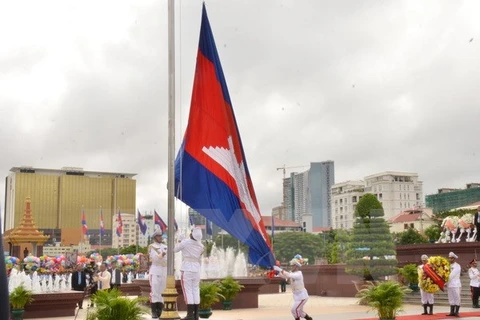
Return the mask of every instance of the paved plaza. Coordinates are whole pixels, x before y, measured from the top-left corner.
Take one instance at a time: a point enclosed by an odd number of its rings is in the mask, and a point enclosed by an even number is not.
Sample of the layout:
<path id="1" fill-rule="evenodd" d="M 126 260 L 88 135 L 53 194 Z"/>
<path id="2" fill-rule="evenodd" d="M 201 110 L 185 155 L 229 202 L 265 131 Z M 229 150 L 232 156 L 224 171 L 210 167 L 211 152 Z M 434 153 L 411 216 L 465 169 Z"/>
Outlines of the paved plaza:
<path id="1" fill-rule="evenodd" d="M 289 311 L 293 301 L 291 293 L 287 292 L 286 293 L 270 294 L 263 294 L 259 296 L 259 308 L 251 309 L 235 309 L 233 304 L 233 310 L 228 311 L 218 310 L 214 310 L 210 320 L 253 320 L 257 319 L 266 320 L 294 320 Z M 342 298 L 311 296 L 304 310 L 316 320 L 338 320 L 371 319 L 376 317 L 373 311 L 369 311 L 368 307 L 357 305 L 357 298 Z M 400 315 L 413 315 L 417 316 L 421 313 L 422 309 L 420 305 L 405 305 L 404 310 Z M 449 312 L 449 307 L 434 307 L 434 313 L 444 315 Z M 76 320 L 85 319 L 87 310 L 86 308 L 79 311 Z M 76 317 L 62 317 L 58 318 L 40 318 L 43 319 L 66 320 L 74 320 Z M 459 312 L 471 312 L 476 310 L 469 308 L 462 308 Z M 479 315 L 470 318 L 460 317 L 463 319 L 480 319 L 480 311 Z M 454 319 L 451 317 L 437 317 L 434 319 Z M 433 316 L 423 316 L 422 319 L 428 320 Z M 185 316 L 185 312 L 179 312 L 181 317 Z M 144 319 L 151 319 L 150 315 L 146 315 Z M 86 300 L 84 306 L 88 305 Z M 411 318 L 407 316 L 405 319 Z"/>

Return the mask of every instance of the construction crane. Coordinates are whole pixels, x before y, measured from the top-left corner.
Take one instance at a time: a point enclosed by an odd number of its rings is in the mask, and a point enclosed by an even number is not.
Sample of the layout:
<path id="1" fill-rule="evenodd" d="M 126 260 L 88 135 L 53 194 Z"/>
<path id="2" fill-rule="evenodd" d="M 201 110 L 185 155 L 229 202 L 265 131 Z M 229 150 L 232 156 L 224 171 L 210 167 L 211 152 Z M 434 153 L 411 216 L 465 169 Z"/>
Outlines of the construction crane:
<path id="1" fill-rule="evenodd" d="M 283 172 L 283 179 L 287 178 L 286 177 L 286 170 L 289 169 L 300 168 L 309 167 L 305 165 L 301 166 L 291 166 L 287 167 L 284 165 L 285 166 L 276 168 L 277 172 L 278 170 L 282 170 Z"/>

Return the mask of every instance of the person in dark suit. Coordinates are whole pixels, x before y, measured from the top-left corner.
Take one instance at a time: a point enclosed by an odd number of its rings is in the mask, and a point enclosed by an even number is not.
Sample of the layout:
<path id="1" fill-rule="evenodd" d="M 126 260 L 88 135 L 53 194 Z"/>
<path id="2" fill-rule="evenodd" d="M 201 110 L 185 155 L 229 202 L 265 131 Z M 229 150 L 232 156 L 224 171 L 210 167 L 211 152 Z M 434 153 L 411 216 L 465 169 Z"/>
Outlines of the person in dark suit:
<path id="1" fill-rule="evenodd" d="M 80 264 L 78 264 L 76 269 L 77 270 L 72 273 L 72 289 L 75 291 L 85 291 L 86 285 L 87 287 L 86 274 L 84 270 L 83 271 L 83 266 Z M 78 303 L 79 310 L 83 308 L 83 295 L 82 298 Z"/>
<path id="2" fill-rule="evenodd" d="M 476 241 L 480 241 L 480 206 L 478 206 L 477 209 L 477 211 L 474 216 L 474 223 L 476 227 L 477 231 Z"/>
<path id="3" fill-rule="evenodd" d="M 122 273 L 120 269 L 119 270 L 114 262 L 112 265 L 112 267 L 109 271 L 111 274 L 111 283 L 110 288 L 113 289 L 117 289 L 119 290 L 121 285 L 122 279 Z"/>

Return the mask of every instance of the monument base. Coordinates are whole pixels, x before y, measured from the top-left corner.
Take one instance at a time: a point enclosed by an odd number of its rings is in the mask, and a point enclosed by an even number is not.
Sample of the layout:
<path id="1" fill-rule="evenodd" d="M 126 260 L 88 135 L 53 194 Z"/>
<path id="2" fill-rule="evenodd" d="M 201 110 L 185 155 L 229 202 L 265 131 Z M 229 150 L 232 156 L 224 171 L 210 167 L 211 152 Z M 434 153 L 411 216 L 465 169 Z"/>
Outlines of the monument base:
<path id="1" fill-rule="evenodd" d="M 69 291 L 65 292 L 58 292 L 38 294 L 34 294 L 32 298 L 34 299 L 32 303 L 28 304 L 25 308 L 25 312 L 23 316 L 24 319 L 44 318 L 65 317 L 75 316 L 75 311 L 78 301 L 80 301 L 84 295 L 84 292 Z"/>

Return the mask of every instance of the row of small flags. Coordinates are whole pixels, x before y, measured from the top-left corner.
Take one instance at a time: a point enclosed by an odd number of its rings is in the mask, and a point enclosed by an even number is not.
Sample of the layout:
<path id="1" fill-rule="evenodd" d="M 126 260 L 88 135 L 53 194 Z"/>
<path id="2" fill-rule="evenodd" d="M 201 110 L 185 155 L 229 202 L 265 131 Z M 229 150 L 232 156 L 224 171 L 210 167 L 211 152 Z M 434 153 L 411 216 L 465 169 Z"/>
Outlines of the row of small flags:
<path id="1" fill-rule="evenodd" d="M 167 224 L 163 220 L 160 216 L 155 209 L 154 214 L 154 224 L 160 228 L 162 232 L 166 232 L 168 228 Z M 145 235 L 147 231 L 147 226 L 144 218 L 141 214 L 139 210 L 137 210 L 137 221 L 139 228 L 143 235 Z M 123 231 L 123 223 L 121 215 L 119 210 L 116 220 L 116 234 L 120 237 Z M 82 231 L 84 235 L 88 235 L 88 228 L 85 213 L 82 207 L 82 217 L 81 221 L 82 227 Z M 101 236 L 105 236 L 105 228 L 103 216 L 103 210 L 100 210 L 100 232 Z M 211 220 L 209 223 L 207 220 L 207 233 L 211 235 Z M 175 219 L 174 221 L 174 227 L 175 231 L 178 231 L 178 225 Z M 189 220 L 193 226 L 192 219 Z M 210 228 L 210 233 L 208 232 Z"/>

